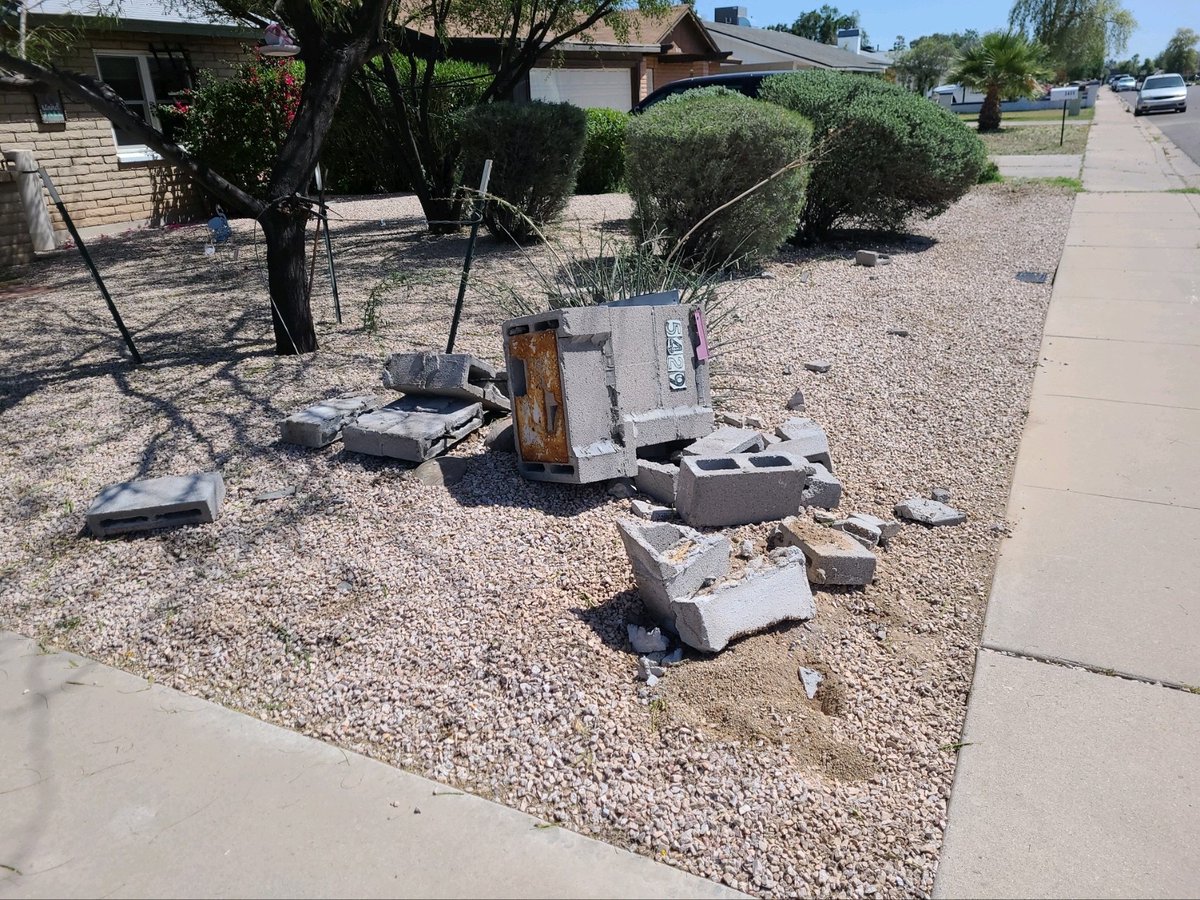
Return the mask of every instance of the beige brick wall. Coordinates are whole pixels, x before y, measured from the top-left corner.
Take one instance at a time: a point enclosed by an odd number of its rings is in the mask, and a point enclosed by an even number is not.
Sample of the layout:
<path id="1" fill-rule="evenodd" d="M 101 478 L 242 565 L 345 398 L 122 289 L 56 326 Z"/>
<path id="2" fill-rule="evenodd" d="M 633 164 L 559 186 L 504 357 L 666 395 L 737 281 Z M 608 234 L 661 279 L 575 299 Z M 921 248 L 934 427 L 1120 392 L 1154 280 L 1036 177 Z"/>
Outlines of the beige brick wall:
<path id="1" fill-rule="evenodd" d="M 29 149 L 51 176 L 78 227 L 119 224 L 147 220 L 155 224 L 190 219 L 207 214 L 206 206 L 186 178 L 164 163 L 119 163 L 111 123 L 82 103 L 64 94 L 65 125 L 41 125 L 31 93 L 23 91 L 0 91 L 0 150 Z M 187 49 L 196 71 L 207 70 L 226 76 L 250 52 L 245 43 L 234 39 L 126 32 L 89 35 L 60 65 L 94 76 L 98 76 L 93 50 L 148 50 L 150 45 L 181 45 Z M 5 219 L 0 234 L 0 251 L 19 242 Z M 63 227 L 57 212 L 51 205 L 51 214 L 56 230 Z"/>

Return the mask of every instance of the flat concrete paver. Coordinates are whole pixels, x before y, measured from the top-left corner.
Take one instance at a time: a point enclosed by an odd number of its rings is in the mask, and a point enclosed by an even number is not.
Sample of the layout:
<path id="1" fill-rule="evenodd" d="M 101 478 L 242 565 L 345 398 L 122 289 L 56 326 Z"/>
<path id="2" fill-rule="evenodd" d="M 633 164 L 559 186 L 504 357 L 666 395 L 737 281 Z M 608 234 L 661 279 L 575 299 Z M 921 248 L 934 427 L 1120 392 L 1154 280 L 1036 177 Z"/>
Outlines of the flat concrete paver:
<path id="1" fill-rule="evenodd" d="M 1043 154 L 1039 155 L 994 155 L 990 158 L 995 162 L 1001 174 L 1006 177 L 1039 178 L 1061 177 L 1072 178 L 1079 178 L 1082 156 L 1077 154 Z"/>
<path id="2" fill-rule="evenodd" d="M 1007 656 L 984 650 L 979 654 L 951 806 L 951 825 L 944 844 L 934 896 L 946 898 L 1059 897 L 1193 897 L 1197 894 L 1196 835 L 1200 833 L 1200 770 L 1195 755 L 1200 742 L 1200 695 Z"/>
<path id="3" fill-rule="evenodd" d="M 1200 209 L 1191 195 L 1165 193 L 1191 178 L 1147 128 L 1134 127 L 1112 98 L 1101 95 L 1084 162 L 1084 187 L 1121 193 L 1079 193 L 1055 283 L 1007 514 L 1014 527 L 997 561 L 950 805 L 948 827 L 934 892 L 940 897 L 1195 896 L 1200 889 L 1200 858 L 1193 846 L 1200 821 L 1200 773 L 1195 750 L 1200 739 L 1200 630 L 1200 317 Z"/>
<path id="4" fill-rule="evenodd" d="M 405 897 L 645 897 L 738 896 L 714 883 L 556 827 L 544 827 L 537 819 L 311 739 L 68 653 L 43 654 L 31 640 L 0 632 L 0 897 L 120 896 Z"/>

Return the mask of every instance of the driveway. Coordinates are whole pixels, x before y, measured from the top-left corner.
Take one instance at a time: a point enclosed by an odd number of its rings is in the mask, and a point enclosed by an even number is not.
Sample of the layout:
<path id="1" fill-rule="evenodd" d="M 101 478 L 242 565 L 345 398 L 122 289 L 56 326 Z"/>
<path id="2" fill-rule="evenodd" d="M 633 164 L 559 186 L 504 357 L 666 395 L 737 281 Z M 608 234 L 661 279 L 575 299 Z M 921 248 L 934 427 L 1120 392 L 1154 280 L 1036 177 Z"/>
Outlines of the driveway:
<path id="1" fill-rule="evenodd" d="M 1147 116 L 1175 145 L 1195 162 L 1200 165 L 1200 85 L 1189 87 L 1188 106 L 1186 113 L 1155 113 Z M 1119 93 L 1119 96 L 1131 110 L 1137 94 L 1132 91 Z"/>

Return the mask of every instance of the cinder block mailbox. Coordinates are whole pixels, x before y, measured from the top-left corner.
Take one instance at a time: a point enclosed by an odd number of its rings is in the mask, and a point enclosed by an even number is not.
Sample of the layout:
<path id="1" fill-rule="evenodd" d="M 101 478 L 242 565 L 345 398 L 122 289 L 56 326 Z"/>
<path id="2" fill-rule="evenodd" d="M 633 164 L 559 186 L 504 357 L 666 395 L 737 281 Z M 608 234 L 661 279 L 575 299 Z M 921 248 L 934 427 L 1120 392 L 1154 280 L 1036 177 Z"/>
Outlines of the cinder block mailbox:
<path id="1" fill-rule="evenodd" d="M 520 472 L 533 480 L 584 483 L 637 474 L 638 448 L 701 437 L 713 430 L 707 342 L 701 313 L 684 304 L 640 305 L 624 303 L 561 309 L 506 321 L 503 330 Z"/>

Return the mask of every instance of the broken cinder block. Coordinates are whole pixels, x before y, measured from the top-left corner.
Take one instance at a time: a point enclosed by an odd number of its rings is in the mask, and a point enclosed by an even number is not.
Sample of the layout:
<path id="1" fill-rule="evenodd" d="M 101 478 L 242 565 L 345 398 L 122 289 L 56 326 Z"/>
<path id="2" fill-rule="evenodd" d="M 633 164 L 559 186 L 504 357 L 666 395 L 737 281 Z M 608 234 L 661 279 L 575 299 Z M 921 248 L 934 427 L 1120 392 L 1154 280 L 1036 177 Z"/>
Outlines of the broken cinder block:
<path id="1" fill-rule="evenodd" d="M 801 499 L 801 507 L 815 507 L 828 510 L 834 509 L 839 505 L 843 490 L 841 482 L 822 464 L 809 462 L 809 466 L 813 469 L 806 483 Z"/>
<path id="2" fill-rule="evenodd" d="M 749 524 L 780 519 L 794 514 L 800 509 L 806 486 L 816 468 L 801 458 L 772 450 L 766 453 L 703 457 L 687 456 L 682 458 L 676 497 L 676 507 L 681 517 L 690 525 L 713 527 Z"/>
<path id="3" fill-rule="evenodd" d="M 855 262 L 857 266 L 872 267 L 890 264 L 891 260 L 888 254 L 867 250 L 856 250 Z"/>
<path id="4" fill-rule="evenodd" d="M 375 411 L 361 415 L 342 430 L 346 450 L 414 462 L 421 462 L 440 454 L 483 425 L 481 403 L 442 397 L 420 397 L 406 396 Z"/>
<path id="5" fill-rule="evenodd" d="M 169 476 L 110 485 L 104 488 L 90 506 L 86 514 L 86 526 L 95 537 L 104 538 L 119 534 L 178 526 L 213 522 L 219 514 L 225 493 L 223 478 L 218 471 L 184 476 Z"/>
<path id="6" fill-rule="evenodd" d="M 772 448 L 774 452 L 788 452 L 802 457 L 811 462 L 820 463 L 831 472 L 833 471 L 827 435 L 823 428 L 812 419 L 799 417 L 793 417 L 777 428 L 775 433 L 783 440 Z"/>
<path id="7" fill-rule="evenodd" d="M 394 354 L 386 361 L 383 373 L 383 384 L 410 396 L 445 397 L 480 402 L 487 410 L 509 412 L 511 404 L 499 387 L 501 381 L 498 370 L 467 353 L 439 353 L 434 350 Z"/>
<path id="8" fill-rule="evenodd" d="M 730 454 L 759 452 L 765 448 L 764 436 L 754 430 L 730 426 L 725 426 L 715 430 L 684 448 L 682 452 L 684 456 L 722 456 Z"/>
<path id="9" fill-rule="evenodd" d="M 638 459 L 637 472 L 634 481 L 637 490 L 664 504 L 674 505 L 679 467 L 673 464 Z"/>
<path id="10" fill-rule="evenodd" d="M 707 652 L 719 652 L 734 638 L 755 632 L 787 620 L 808 620 L 815 616 L 816 610 L 805 569 L 805 555 L 796 548 L 785 548 L 772 553 L 771 560 L 775 565 L 751 571 L 739 580 L 721 583 L 673 603 L 676 626 L 682 641 L 695 649 Z"/>
<path id="11" fill-rule="evenodd" d="M 901 518 L 927 525 L 933 527 L 955 525 L 962 523 L 967 519 L 965 514 L 935 500 L 919 498 L 911 498 L 896 505 L 895 514 Z"/>
<path id="12" fill-rule="evenodd" d="M 282 441 L 312 448 L 322 448 L 341 438 L 343 426 L 361 413 L 374 408 L 378 404 L 375 394 L 358 395 L 335 397 L 313 405 L 290 415 L 281 421 L 280 428 Z"/>
<path id="13" fill-rule="evenodd" d="M 791 545 L 800 549 L 808 561 L 808 579 L 817 585 L 865 585 L 873 580 L 877 562 L 876 556 L 845 532 L 820 526 L 791 516 L 778 525 L 771 538 L 774 543 Z"/>
<path id="14" fill-rule="evenodd" d="M 672 601 L 692 595 L 707 583 L 723 577 L 729 571 L 731 547 L 729 539 L 722 535 L 704 535 L 690 528 L 670 523 L 651 523 L 619 520 L 617 525 L 644 604 L 658 622 L 673 633 L 677 631 Z"/>

